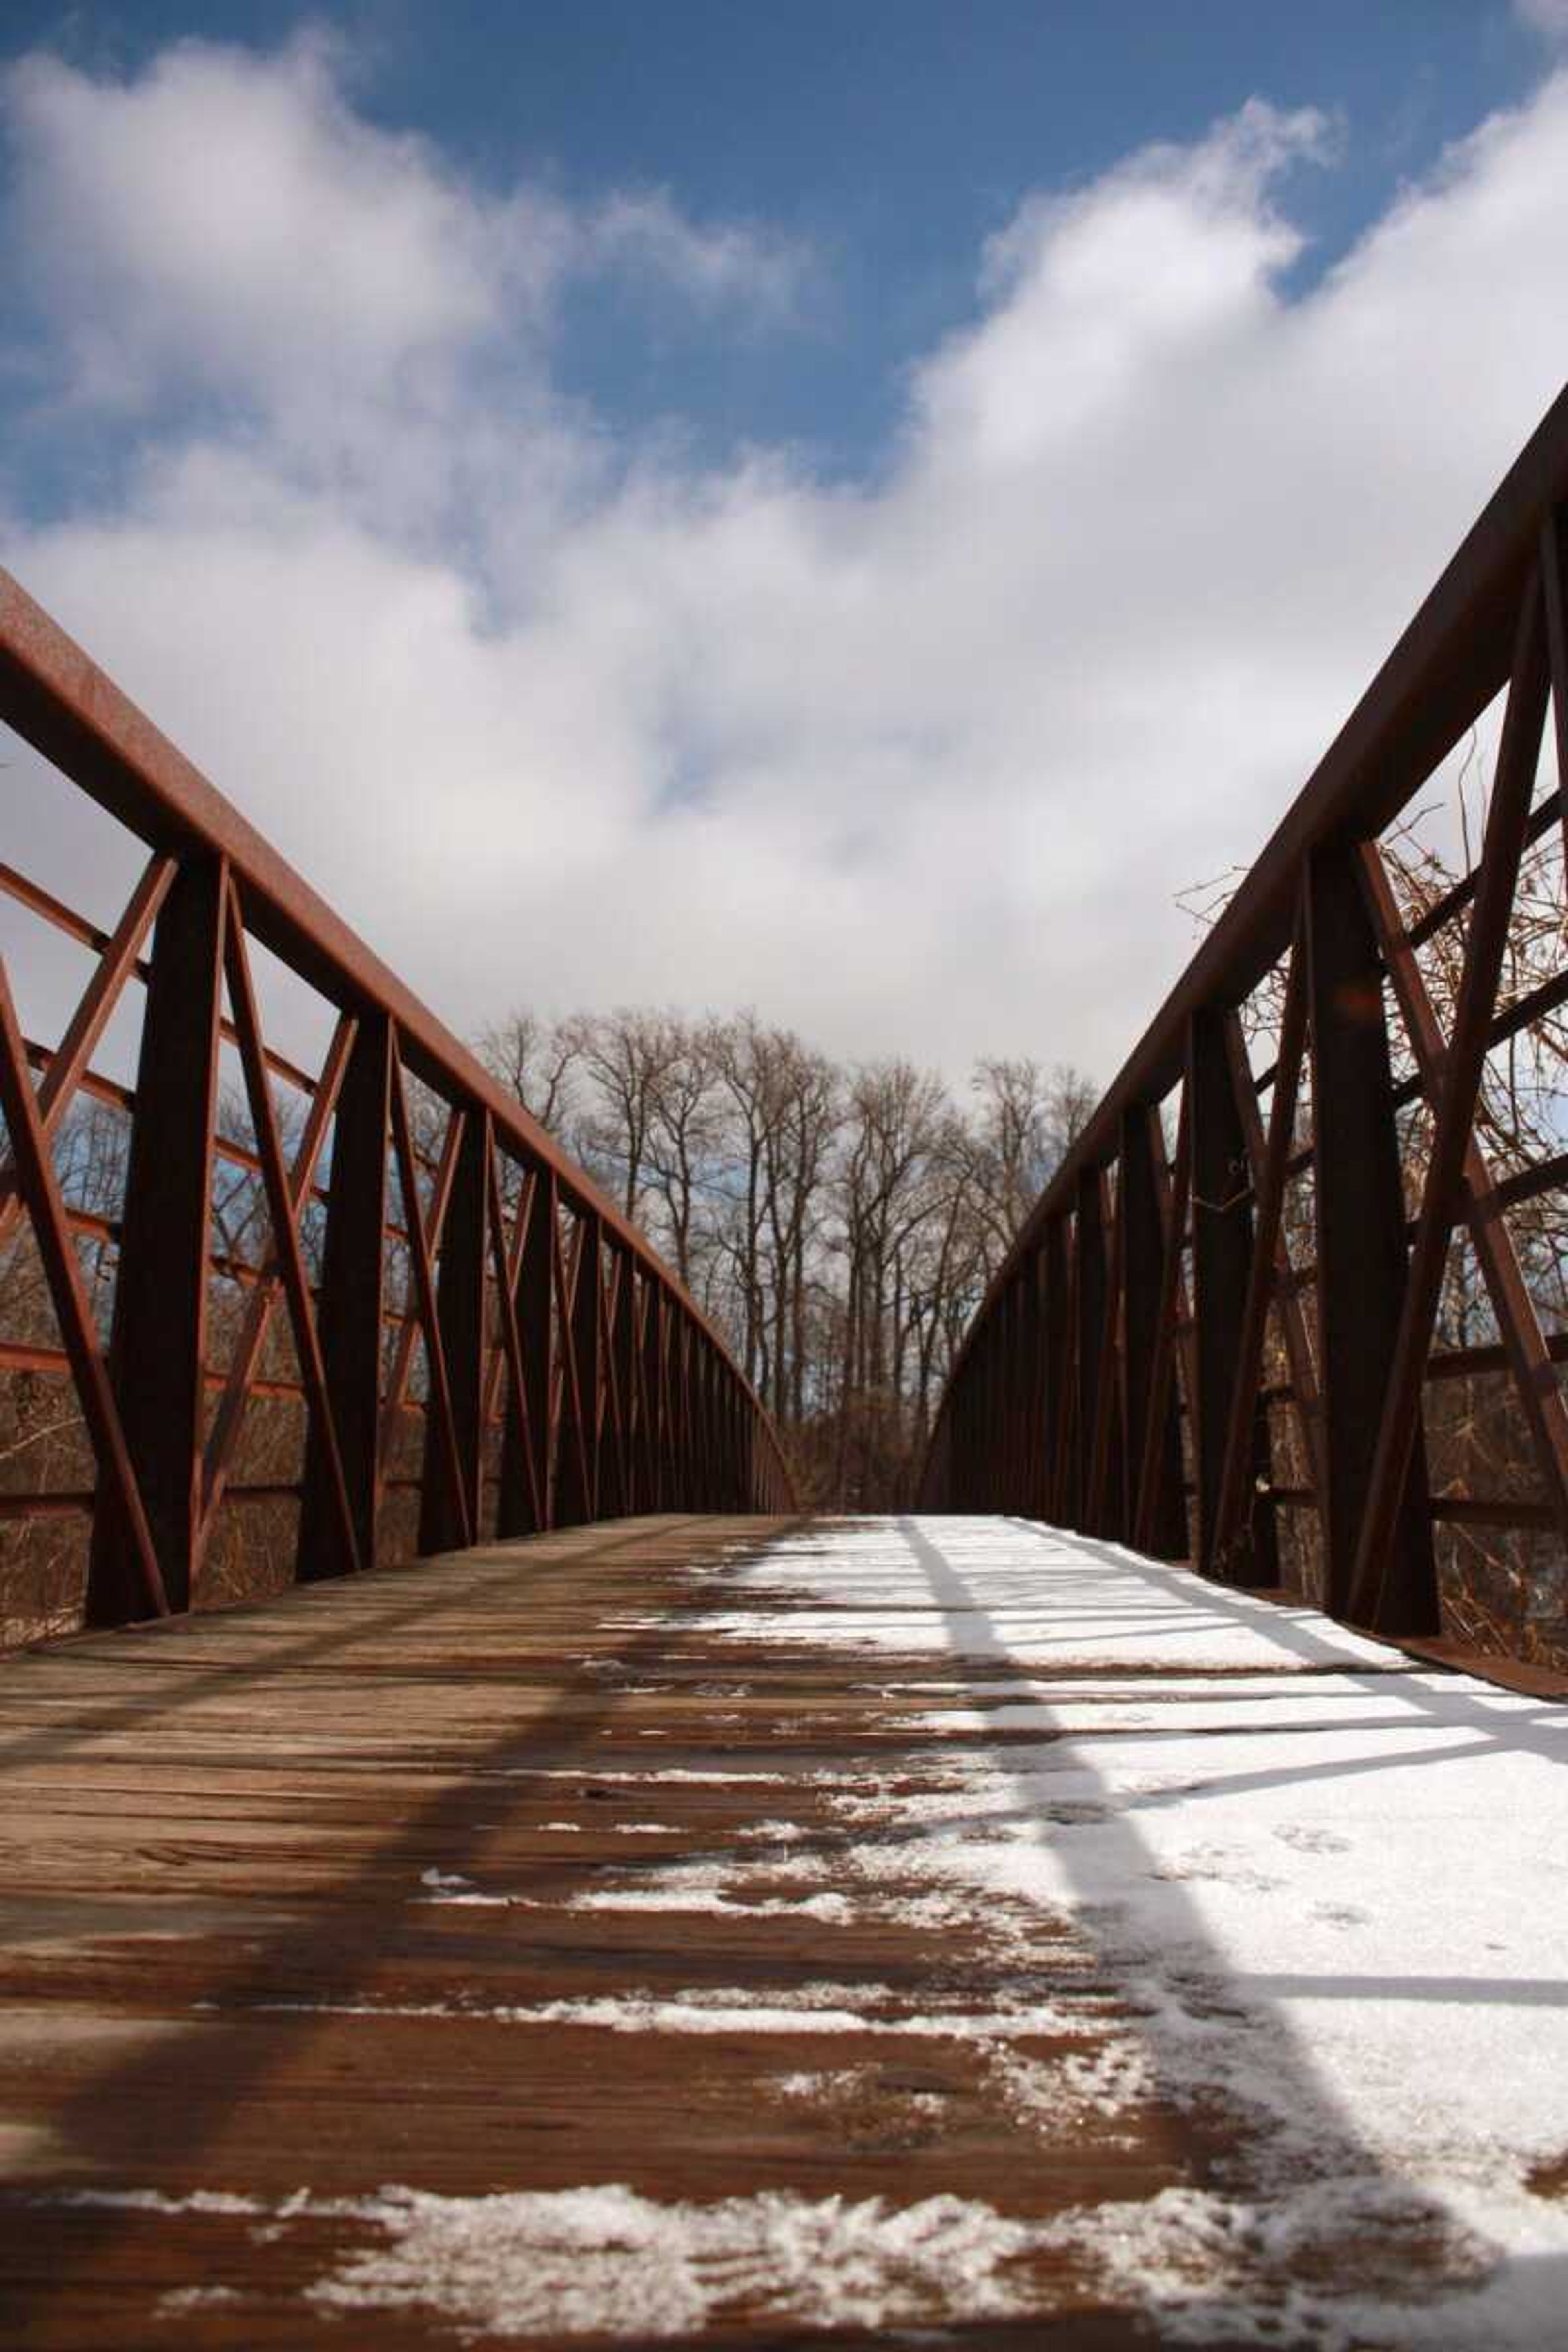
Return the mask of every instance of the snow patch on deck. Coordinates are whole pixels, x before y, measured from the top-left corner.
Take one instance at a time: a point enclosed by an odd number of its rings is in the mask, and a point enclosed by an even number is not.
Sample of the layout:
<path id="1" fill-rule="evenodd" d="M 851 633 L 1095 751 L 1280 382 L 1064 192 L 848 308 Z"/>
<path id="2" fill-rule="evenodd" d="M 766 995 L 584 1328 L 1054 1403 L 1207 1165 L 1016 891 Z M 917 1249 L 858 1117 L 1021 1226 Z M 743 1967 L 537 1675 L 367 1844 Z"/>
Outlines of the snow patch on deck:
<path id="1" fill-rule="evenodd" d="M 313 2301 L 331 2311 L 427 2309 L 463 2326 L 498 2335 L 608 2333 L 643 2339 L 689 2331 L 728 2309 L 820 2326 L 878 2326 L 963 2315 L 1000 2317 L 1029 2307 L 1024 2285 L 1008 2275 L 1044 2234 L 981 2203 L 940 2195 L 906 2207 L 772 2192 L 706 2205 L 657 2203 L 616 2184 L 553 2192 L 452 2199 L 396 2189 L 363 2210 L 384 2231 L 384 2242 L 353 2254 L 310 2291 Z"/>
<path id="2" fill-rule="evenodd" d="M 1065 2065 L 1003 2057 L 1022 2107 L 1076 2094 L 1102 2115 L 1155 2098 L 1228 2121 L 1241 2149 L 1217 2187 L 1079 2213 L 1076 2243 L 1099 2259 L 1109 2288 L 1203 2342 L 1221 2300 L 1226 2331 L 1333 2347 L 1381 2330 L 1401 2343 L 1533 2347 L 1552 2339 L 1568 2288 L 1568 2201 L 1531 2184 L 1555 2173 L 1568 2147 L 1568 1708 L 1408 1664 L 1306 1607 L 1257 1601 L 1120 1549 L 1013 1520 L 841 1522 L 744 1552 L 725 1581 L 736 1604 L 704 1620 L 708 1631 L 772 1649 L 896 1654 L 906 1669 L 880 1695 L 919 1706 L 910 1727 L 965 1741 L 827 1797 L 853 1842 L 834 1880 L 863 1899 L 879 1877 L 948 1890 L 999 1937 L 1027 1946 L 1027 1918 L 1073 1923 L 1100 1959 L 1121 2016 Z M 1389 2291 L 1403 2242 L 1422 2249 L 1433 2300 Z M 1313 2246 L 1342 2288 L 1331 2296 L 1289 2283 Z M 1344 2247 L 1378 2249 L 1360 2277 Z"/>

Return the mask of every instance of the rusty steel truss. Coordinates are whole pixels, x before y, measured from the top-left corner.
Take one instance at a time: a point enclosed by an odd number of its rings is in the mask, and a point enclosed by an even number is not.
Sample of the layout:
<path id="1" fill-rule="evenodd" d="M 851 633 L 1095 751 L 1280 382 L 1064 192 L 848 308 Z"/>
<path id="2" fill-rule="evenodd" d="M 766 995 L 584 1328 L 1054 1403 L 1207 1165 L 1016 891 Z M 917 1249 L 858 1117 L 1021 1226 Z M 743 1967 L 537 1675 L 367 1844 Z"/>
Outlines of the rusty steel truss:
<path id="1" fill-rule="evenodd" d="M 1338 1618 L 1385 1633 L 1428 1637 L 1440 1630 L 1435 1526 L 1529 1530 L 1568 1546 L 1568 1418 L 1558 1380 L 1568 1335 L 1545 1332 L 1508 1220 L 1519 1204 L 1568 1181 L 1568 1152 L 1494 1178 L 1476 1123 L 1489 1055 L 1568 1001 L 1568 970 L 1500 1004 L 1500 982 L 1522 856 L 1568 823 L 1568 595 L 1563 538 L 1568 484 L 1568 392 L 1554 404 L 1194 957 L 1035 1207 L 967 1333 L 937 1415 L 921 1479 L 924 1507 L 1016 1511 L 1195 1565 L 1211 1578 L 1265 1590 L 1280 1582 L 1281 1513 L 1306 1515 L 1324 1605 Z M 1403 913 L 1381 839 L 1499 694 L 1507 689 L 1483 843 L 1475 868 L 1415 921 Z M 1510 1374 L 1534 1491 L 1481 1494 L 1434 1488 L 1424 1436 L 1433 1382 Z M 1455 1232 L 1468 1234 L 1496 1336 L 1475 1348 L 1433 1345 L 1440 1290 Z M 1447 1027 L 1424 976 L 1420 950 L 1450 925 L 1460 972 Z M 1257 1069 L 1245 1012 L 1269 987 L 1274 1058 Z M 1414 1099 L 1428 1107 L 1421 1154 L 1401 1153 L 1400 1113 Z M 1548 704 L 1554 711 L 1557 782 L 1536 798 Z M 1292 1253 L 1284 1209 L 1296 1183 L 1310 1194 Z M 1278 1465 L 1287 1448 L 1299 1466 L 1289 1483 Z"/>
<path id="2" fill-rule="evenodd" d="M 25 1035 L 0 960 L 0 1099 L 10 1158 L 0 1165 L 0 1253 L 35 1249 L 57 1328 L 52 1337 L 0 1338 L 0 1381 L 52 1381 L 79 1400 L 97 1474 L 62 1491 L 15 1481 L 0 1494 L 0 1524 L 74 1517 L 87 1528 L 84 1616 L 93 1625 L 184 1612 L 201 1596 L 204 1560 L 221 1513 L 268 1505 L 295 1510 L 292 1573 L 306 1580 L 368 1567 L 387 1556 L 388 1504 L 395 1495 L 416 1499 L 416 1549 L 426 1553 L 631 1512 L 789 1509 L 792 1481 L 770 1420 L 714 1328 L 634 1225 L 9 577 L 0 572 L 0 718 L 148 851 L 121 916 L 106 931 L 11 866 L 0 867 L 5 892 L 97 958 L 74 1014 L 53 1047 Z M 109 1106 L 128 1122 L 121 1204 L 112 1219 L 83 1211 L 66 1196 L 55 1148 L 81 1101 Z M 258 1006 L 253 941 L 331 1006 L 336 1027 L 316 1076 L 268 1048 Z M 234 1475 L 247 1410 L 258 1397 L 291 1400 L 302 1421 L 298 1476 L 260 1485 Z M 244 1264 L 214 1247 L 215 1166 L 247 1169 L 265 1199 L 267 1244 Z M 144 990 L 133 1086 L 95 1068 L 94 1055 L 124 994 Z M 241 1070 L 248 1133 L 225 1133 L 219 1069 L 226 1047 Z M 244 1301 L 223 1364 L 209 1352 L 215 1285 Z M 399 1439 L 412 1417 L 424 1427 L 418 1469 L 399 1475 Z M 293 1343 L 288 1376 L 270 1371 L 276 1318 Z M 84 1250 L 109 1284 L 84 1282 Z"/>

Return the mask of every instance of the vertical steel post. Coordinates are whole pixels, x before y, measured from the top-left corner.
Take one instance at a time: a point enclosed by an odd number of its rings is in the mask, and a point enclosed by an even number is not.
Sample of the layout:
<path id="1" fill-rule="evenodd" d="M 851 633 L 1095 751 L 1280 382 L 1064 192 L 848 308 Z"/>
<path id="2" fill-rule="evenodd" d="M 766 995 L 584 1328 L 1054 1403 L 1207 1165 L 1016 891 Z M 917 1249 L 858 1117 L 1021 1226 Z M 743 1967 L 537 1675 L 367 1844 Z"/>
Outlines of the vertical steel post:
<path id="1" fill-rule="evenodd" d="M 637 1367 L 633 1292 L 635 1262 L 629 1252 L 616 1252 L 618 1268 L 611 1319 L 609 1368 L 616 1405 L 615 1460 L 616 1507 L 620 1515 L 629 1515 L 636 1507 L 633 1496 L 633 1423 Z"/>
<path id="2" fill-rule="evenodd" d="M 1011 1474 L 1016 1417 L 1016 1324 L 1017 1294 L 1016 1282 L 1010 1282 L 1003 1293 L 993 1322 L 990 1352 L 992 1362 L 992 1407 L 990 1420 L 991 1479 L 990 1504 L 993 1510 L 1005 1510 Z"/>
<path id="3" fill-rule="evenodd" d="M 954 1371 L 938 1417 L 947 1432 L 943 1454 L 945 1477 L 942 1507 L 954 1511 L 964 1507 L 965 1444 L 965 1401 L 968 1370 L 966 1362 Z"/>
<path id="4" fill-rule="evenodd" d="M 1063 1219 L 1054 1217 L 1045 1229 L 1040 1254 L 1042 1348 L 1042 1387 L 1039 1462 L 1032 1511 L 1048 1523 L 1055 1508 L 1054 1476 L 1059 1427 L 1067 1404 L 1068 1308 L 1066 1230 Z"/>
<path id="5" fill-rule="evenodd" d="M 690 1425 L 692 1462 L 691 1484 L 692 1507 L 705 1511 L 713 1508 L 713 1447 L 710 1408 L 710 1351 L 705 1337 L 693 1328 L 689 1333 L 688 1355 L 691 1402 Z"/>
<path id="6" fill-rule="evenodd" d="M 1046 1371 L 1043 1303 L 1043 1256 L 1038 1247 L 1028 1250 L 1021 1265 L 1020 1282 L 1024 1296 L 1025 1357 L 1021 1382 L 1023 1436 L 1014 1507 L 1023 1517 L 1035 1516 L 1044 1444 Z"/>
<path id="7" fill-rule="evenodd" d="M 1075 1210 L 1069 1231 L 1064 1217 L 1065 1283 L 1063 1300 L 1064 1345 L 1058 1426 L 1053 1437 L 1052 1506 L 1048 1516 L 1058 1525 L 1070 1528 L 1076 1524 L 1077 1491 L 1074 1475 L 1076 1454 L 1079 1376 L 1078 1358 L 1079 1318 L 1078 1299 L 1079 1280 L 1078 1223 Z"/>
<path id="8" fill-rule="evenodd" d="M 1351 1614 L 1378 1631 L 1426 1632 L 1430 1626 L 1395 1617 L 1388 1582 L 1395 1568 L 1393 1542 L 1421 1416 L 1422 1385 L 1451 1235 L 1458 1212 L 1523 846 L 1551 682 L 1540 577 L 1531 576 L 1519 616 L 1513 666 L 1466 942 L 1460 982 L 1442 1076 L 1433 1106 L 1433 1130 L 1352 1581 Z"/>
<path id="9" fill-rule="evenodd" d="M 553 1363 L 552 1298 L 552 1251 L 556 1221 L 555 1179 L 552 1172 L 537 1168 L 529 1175 L 528 1224 L 513 1297 L 521 1356 L 524 1412 L 506 1417 L 501 1454 L 497 1525 L 498 1536 L 519 1537 L 540 1531 L 550 1525 L 550 1434 Z"/>
<path id="10" fill-rule="evenodd" d="M 1013 1475 L 1007 1507 L 1026 1518 L 1030 1511 L 1030 1495 L 1035 1489 L 1035 1464 L 1039 1454 L 1039 1255 L 1029 1250 L 1018 1262 L 1018 1370 L 1016 1373 L 1016 1388 L 1018 1391 L 1018 1439 L 1013 1451 Z"/>
<path id="11" fill-rule="evenodd" d="M 1258 1446 L 1258 1423 L 1267 1413 L 1262 1381 L 1269 1310 L 1278 1293 L 1286 1316 L 1296 1308 L 1294 1273 L 1281 1223 L 1293 1143 L 1308 1011 L 1305 958 L 1299 922 L 1290 957 L 1274 1070 L 1268 1130 L 1264 1138 L 1258 1113 L 1258 1088 L 1239 1015 L 1226 1018 L 1226 1041 L 1234 1097 L 1253 1181 L 1253 1245 L 1232 1396 L 1212 1558 L 1227 1581 L 1255 1582 L 1258 1506 L 1247 1495 Z M 1271 1565 L 1278 1567 L 1278 1542 Z"/>
<path id="12" fill-rule="evenodd" d="M 740 1391 L 729 1370 L 721 1362 L 718 1367 L 718 1375 L 721 1384 L 724 1404 L 725 1444 L 724 1449 L 727 1507 L 734 1511 L 744 1510 L 747 1501 L 741 1466 Z"/>
<path id="13" fill-rule="evenodd" d="M 691 1444 L 691 1423 L 687 1318 L 678 1301 L 666 1301 L 663 1338 L 666 1443 L 661 1460 L 661 1510 L 684 1510 L 689 1507 Z"/>
<path id="14" fill-rule="evenodd" d="M 986 1507 L 992 1511 L 1002 1507 L 1006 1463 L 1006 1442 L 1011 1399 L 1008 1385 L 1009 1361 L 1009 1322 L 1014 1294 L 1005 1291 L 989 1329 L 986 1354 L 988 1390 L 985 1422 L 986 1480 Z"/>
<path id="15" fill-rule="evenodd" d="M 1204 1007 L 1191 1016 L 1188 1041 L 1188 1096 L 1192 1141 L 1192 1168 L 1197 1511 L 1197 1566 L 1204 1574 L 1218 1574 L 1215 1546 L 1226 1441 L 1240 1353 L 1253 1240 L 1252 1190 L 1245 1137 L 1237 1112 L 1222 1010 Z M 1253 1514 L 1248 1581 L 1265 1587 L 1278 1581 L 1277 1531 L 1267 1493 L 1269 1474 L 1267 1415 L 1259 1407 L 1255 1421 L 1254 1475 L 1265 1483 Z"/>
<path id="16" fill-rule="evenodd" d="M 1123 1404 L 1121 1355 L 1120 1341 L 1124 1271 L 1120 1203 L 1112 1207 L 1109 1173 L 1100 1171 L 1101 1224 L 1109 1223 L 1110 1235 L 1099 1381 L 1090 1461 L 1089 1502 L 1087 1517 L 1089 1530 L 1097 1536 L 1117 1538 L 1125 1532 L 1125 1451 L 1118 1420 Z"/>
<path id="17" fill-rule="evenodd" d="M 1143 1465 L 1149 1462 L 1152 1473 L 1146 1527 L 1131 1529 L 1132 1540 L 1144 1540 L 1155 1557 L 1174 1559 L 1184 1558 L 1187 1547 L 1180 1433 L 1173 1384 L 1168 1376 L 1158 1381 L 1162 1319 L 1168 1290 L 1165 1239 L 1153 1150 L 1152 1113 L 1147 1106 L 1133 1104 L 1122 1113 L 1120 1145 L 1119 1212 L 1122 1220 L 1125 1303 L 1124 1425 L 1131 1478 L 1135 1482 L 1134 1513 L 1140 1519 Z"/>
<path id="18" fill-rule="evenodd" d="M 462 1134 L 437 1272 L 437 1319 L 451 1403 L 452 1431 L 467 1522 L 454 1493 L 434 1412 L 426 1418 L 418 1541 L 422 1554 L 442 1552 L 478 1539 L 482 1493 L 482 1461 L 486 1265 L 489 1253 L 489 1177 L 492 1134 L 489 1115 L 470 1105 Z"/>
<path id="19" fill-rule="evenodd" d="M 1405 1202 L 1380 956 L 1350 848 L 1316 851 L 1308 860 L 1306 897 L 1315 1156 L 1317 1345 L 1324 1475 L 1324 1607 L 1337 1618 L 1346 1612 L 1405 1286 L 1408 1255 Z M 1401 1609 L 1431 1616 L 1436 1592 L 1424 1434 L 1417 1435 L 1394 1535 L 1393 1589 Z"/>
<path id="20" fill-rule="evenodd" d="M 100 1471 L 94 1504 L 95 1523 L 113 1514 L 132 1555 L 131 1564 L 151 1616 L 167 1615 L 169 1607 L 111 1389 L 109 1371 L 65 1210 L 5 966 L 0 955 L 0 1113 L 5 1123 L 17 1202 L 31 1213 L 36 1244 Z"/>
<path id="21" fill-rule="evenodd" d="M 590 1520 L 597 1518 L 601 1506 L 605 1372 L 604 1315 L 605 1255 L 602 1222 L 595 1212 L 582 1217 L 577 1279 L 574 1300 L 574 1328 L 576 1344 L 585 1486 L 583 1517 Z"/>
<path id="22" fill-rule="evenodd" d="M 1080 1171 L 1077 1188 L 1077 1395 L 1072 1460 L 1073 1510 L 1068 1524 L 1089 1533 L 1092 1459 L 1101 1378 L 1104 1367 L 1103 1342 L 1108 1288 L 1100 1170 L 1090 1167 Z"/>
<path id="23" fill-rule="evenodd" d="M 679 1507 L 697 1511 L 706 1507 L 702 1476 L 705 1465 L 701 1402 L 701 1353 L 698 1333 L 686 1316 L 679 1317 L 678 1360 L 681 1444 L 679 1468 Z"/>
<path id="24" fill-rule="evenodd" d="M 709 1373 L 712 1382 L 712 1419 L 715 1423 L 715 1502 L 720 1510 L 733 1510 L 733 1488 L 729 1473 L 729 1381 L 724 1380 L 724 1369 L 716 1356 Z"/>
<path id="25" fill-rule="evenodd" d="M 555 1525 L 563 1528 L 592 1521 L 597 1515 L 601 1355 L 600 1349 L 602 1257 L 600 1221 L 595 1212 L 579 1212 L 574 1250 L 566 1372 L 563 1393 L 559 1440 Z"/>
<path id="26" fill-rule="evenodd" d="M 665 1477 L 664 1463 L 668 1444 L 664 1338 L 666 1319 L 665 1294 L 661 1284 L 645 1281 L 642 1341 L 642 1422 L 639 1439 L 637 1507 L 642 1510 L 658 1513 L 664 1507 Z"/>
<path id="27" fill-rule="evenodd" d="M 214 1123 L 216 1095 L 227 875 L 224 860 L 194 856 L 182 866 L 157 916 L 144 1009 L 125 1192 L 110 1360 L 116 1404 L 169 1607 L 177 1612 L 193 1605 L 192 1564 L 200 1530 Z M 120 1519 L 100 1514 L 94 1527 L 85 1606 L 88 1625 L 120 1623 L 153 1613 L 142 1574 Z"/>
<path id="28" fill-rule="evenodd" d="M 231 1353 L 224 1390 L 208 1432 L 203 1467 L 203 1549 L 220 1502 L 282 1286 L 281 1265 L 275 1254 L 272 1268 L 253 1289 Z M 359 1024 L 354 1015 L 340 1015 L 287 1176 L 289 1207 L 298 1227 L 315 1183 L 315 1172 L 332 1127 Z M 321 1465 L 327 1475 L 335 1519 L 326 1539 L 342 1549 L 345 1512 L 352 1555 L 365 1566 L 373 1564 L 364 1551 L 344 1480 L 340 1506 L 331 1450 L 323 1438 Z M 303 1509 L 297 1543 L 296 1577 L 300 1576 L 299 1553 L 305 1536 Z M 327 1385 L 327 1406 L 335 1431 L 337 1414 Z M 307 1424 L 308 1456 L 316 1415 Z M 324 1386 L 327 1361 L 321 1360 Z M 317 1312 L 317 1346 L 321 1343 Z"/>

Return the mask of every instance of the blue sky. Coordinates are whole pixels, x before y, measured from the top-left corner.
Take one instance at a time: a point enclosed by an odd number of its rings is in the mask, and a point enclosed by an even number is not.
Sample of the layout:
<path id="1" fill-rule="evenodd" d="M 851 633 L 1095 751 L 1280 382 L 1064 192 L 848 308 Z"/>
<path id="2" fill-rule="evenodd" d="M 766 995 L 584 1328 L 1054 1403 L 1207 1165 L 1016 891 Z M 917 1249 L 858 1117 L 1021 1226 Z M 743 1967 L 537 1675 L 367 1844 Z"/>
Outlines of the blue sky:
<path id="1" fill-rule="evenodd" d="M 13 0 L 0 17 L 0 227 L 20 261 L 0 318 L 0 524 L 5 558 L 459 1026 L 524 1002 L 749 1002 L 846 1052 L 1068 1054 L 1109 1076 L 1191 943 L 1174 892 L 1257 846 L 1563 373 L 1561 188 L 1568 185 L 1563 0 L 1388 0 L 1374 5 L 715 5 L 257 6 L 54 6 Z"/>
<path id="2" fill-rule="evenodd" d="M 1303 282 L 1329 264 L 1406 180 L 1491 110 L 1516 102 L 1540 74 L 1541 40 L 1510 6 L 1479 0 L 1195 0 L 1065 5 L 1065 0 L 795 0 L 786 7 L 752 0 L 595 0 L 581 8 L 491 0 L 383 0 L 345 11 L 231 5 L 64 8 L 47 0 L 12 0 L 4 16 L 8 55 L 45 47 L 98 74 L 134 75 L 172 42 L 193 34 L 265 50 L 309 26 L 340 25 L 353 46 L 356 108 L 391 132 L 418 128 L 482 182 L 501 189 L 525 170 L 582 202 L 612 186 L 666 187 L 695 218 L 755 219 L 809 247 L 817 267 L 809 331 L 794 339 L 713 340 L 668 317 L 634 322 L 601 300 L 576 301 L 561 377 L 616 419 L 665 413 L 721 444 L 782 437 L 806 443 L 820 467 L 874 469 L 900 410 L 905 363 L 975 310 L 974 254 L 1032 189 L 1083 184 L 1115 158 L 1155 140 L 1190 141 L 1259 91 L 1279 106 L 1331 109 L 1343 134 L 1335 169 L 1304 173 L 1294 209 L 1312 240 L 1299 267 Z"/>

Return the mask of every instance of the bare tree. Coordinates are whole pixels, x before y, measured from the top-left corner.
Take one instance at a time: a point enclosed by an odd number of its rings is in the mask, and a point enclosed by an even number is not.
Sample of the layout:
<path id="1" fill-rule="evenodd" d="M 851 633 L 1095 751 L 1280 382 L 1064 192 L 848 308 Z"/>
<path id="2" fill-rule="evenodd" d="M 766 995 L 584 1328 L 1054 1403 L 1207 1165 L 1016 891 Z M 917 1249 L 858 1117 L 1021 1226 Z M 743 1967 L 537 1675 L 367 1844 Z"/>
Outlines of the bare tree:
<path id="1" fill-rule="evenodd" d="M 897 1058 L 844 1070 L 789 1030 L 766 1024 L 751 1010 L 722 1019 L 625 1008 L 544 1024 L 524 1012 L 486 1033 L 479 1045 L 488 1065 L 641 1218 L 686 1285 L 720 1323 L 784 1433 L 805 1495 L 871 1507 L 907 1500 L 945 1372 L 989 1278 L 1093 1104 L 1092 1084 L 1072 1067 L 992 1058 L 977 1064 L 963 1108 L 939 1077 Z"/>
<path id="2" fill-rule="evenodd" d="M 970 1082 L 978 1104 L 973 1128 L 973 1171 L 977 1201 L 997 1246 L 998 1260 L 1011 1244 L 1033 1205 L 1090 1117 L 1098 1097 L 1093 1082 L 1069 1064 L 1057 1064 L 1048 1073 L 1034 1059 L 980 1059 Z"/>
<path id="3" fill-rule="evenodd" d="M 488 1070 L 544 1129 L 563 1140 L 574 1131 L 579 1109 L 581 1047 L 577 1024 L 571 1022 L 552 1024 L 527 1011 L 511 1013 L 503 1022 L 481 1031 L 474 1049 Z"/>
<path id="4" fill-rule="evenodd" d="M 621 1007 L 607 1015 L 577 1014 L 556 1026 L 557 1043 L 574 1054 L 586 1086 L 589 1105 L 574 1139 L 580 1154 L 618 1196 L 627 1218 L 637 1216 L 656 1108 L 670 1066 L 680 1049 L 677 1025 L 667 1015 Z"/>
<path id="5" fill-rule="evenodd" d="M 667 1017 L 664 1051 L 650 1103 L 644 1149 L 648 1188 L 658 1202 L 664 1235 L 682 1284 L 692 1286 L 695 1220 L 701 1192 L 709 1184 L 721 1150 L 721 1126 L 716 1095 L 720 1058 L 716 1024 L 690 1024 L 674 1015 Z"/>

